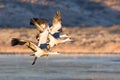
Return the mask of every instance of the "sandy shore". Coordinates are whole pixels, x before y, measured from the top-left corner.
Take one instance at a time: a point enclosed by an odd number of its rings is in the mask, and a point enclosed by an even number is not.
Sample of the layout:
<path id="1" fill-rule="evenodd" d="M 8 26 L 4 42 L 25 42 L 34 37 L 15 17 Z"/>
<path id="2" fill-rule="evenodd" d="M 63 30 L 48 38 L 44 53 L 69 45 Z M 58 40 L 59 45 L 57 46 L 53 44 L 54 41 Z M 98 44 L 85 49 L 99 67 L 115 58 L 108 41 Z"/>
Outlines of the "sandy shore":
<path id="1" fill-rule="evenodd" d="M 108 28 L 98 27 L 91 27 L 93 28 L 86 27 L 88 28 L 84 27 L 85 28 L 75 27 L 74 28 L 72 27 L 69 28 L 65 27 L 63 29 L 63 34 L 69 34 L 73 40 L 72 42 L 68 42 L 63 44 L 60 44 L 50 49 L 56 51 L 57 51 L 65 53 L 96 53 L 120 53 L 120 26 L 113 26 Z M 12 47 L 10 44 L 11 39 L 15 37 L 23 39 L 27 39 L 35 43 L 37 43 L 37 41 L 35 39 L 35 35 L 38 33 L 36 29 L 24 28 L 16 28 L 10 29 L 2 28 L 4 29 L 0 29 L 0 38 L 1 36 L 0 43 L 0 53 L 32 53 L 31 49 L 30 51 L 26 46 L 18 46 Z"/>

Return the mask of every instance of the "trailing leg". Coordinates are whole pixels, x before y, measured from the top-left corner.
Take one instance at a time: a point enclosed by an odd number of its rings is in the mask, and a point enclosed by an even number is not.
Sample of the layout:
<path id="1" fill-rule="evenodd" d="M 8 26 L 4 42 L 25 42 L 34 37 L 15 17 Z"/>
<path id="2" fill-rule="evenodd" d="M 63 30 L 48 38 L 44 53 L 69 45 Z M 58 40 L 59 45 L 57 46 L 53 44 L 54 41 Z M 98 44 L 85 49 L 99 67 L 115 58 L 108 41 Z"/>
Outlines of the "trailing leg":
<path id="1" fill-rule="evenodd" d="M 33 62 L 32 65 L 34 65 L 37 59 L 37 57 L 35 57 Z"/>

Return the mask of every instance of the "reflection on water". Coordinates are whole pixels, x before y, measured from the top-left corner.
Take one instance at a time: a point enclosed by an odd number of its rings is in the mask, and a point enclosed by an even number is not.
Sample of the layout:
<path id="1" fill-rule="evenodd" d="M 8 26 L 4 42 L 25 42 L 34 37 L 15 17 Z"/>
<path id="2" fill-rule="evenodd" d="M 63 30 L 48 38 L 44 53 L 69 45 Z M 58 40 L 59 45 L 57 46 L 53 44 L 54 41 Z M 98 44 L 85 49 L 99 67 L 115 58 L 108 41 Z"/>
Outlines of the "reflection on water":
<path id="1" fill-rule="evenodd" d="M 35 65 L 31 65 L 33 59 L 34 58 L 28 55 L 0 55 L 0 80 L 41 80 L 39 79 L 44 80 L 120 80 L 120 55 L 103 55 L 103 56 L 88 54 L 90 55 L 85 54 L 87 55 L 63 55 L 55 56 L 43 57 L 38 59 Z"/>

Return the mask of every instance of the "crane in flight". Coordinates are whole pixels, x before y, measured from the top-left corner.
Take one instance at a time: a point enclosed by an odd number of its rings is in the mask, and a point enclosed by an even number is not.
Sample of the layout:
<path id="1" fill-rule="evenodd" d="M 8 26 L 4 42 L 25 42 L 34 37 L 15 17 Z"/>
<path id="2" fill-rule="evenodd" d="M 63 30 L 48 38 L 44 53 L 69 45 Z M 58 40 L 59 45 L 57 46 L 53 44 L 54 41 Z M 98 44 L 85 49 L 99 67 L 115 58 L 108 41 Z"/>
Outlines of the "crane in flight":
<path id="1" fill-rule="evenodd" d="M 51 54 L 57 54 L 55 55 L 61 54 L 59 52 L 55 52 L 49 51 L 48 50 L 39 48 L 40 47 L 36 45 L 32 42 L 27 40 L 24 40 L 16 38 L 12 38 L 11 43 L 12 46 L 21 45 L 25 45 L 34 52 L 33 55 L 34 57 L 35 55 L 34 61 L 33 59 L 32 65 L 34 65 L 37 59 L 38 58 L 43 56 L 47 56 Z"/>
<path id="2" fill-rule="evenodd" d="M 48 43 L 50 47 L 54 47 L 52 46 L 56 45 L 60 43 L 63 43 L 69 41 L 73 41 L 68 37 L 70 36 L 65 35 L 67 34 L 61 35 L 60 34 L 62 30 L 62 19 L 61 12 L 60 11 L 56 11 L 56 12 L 53 17 L 53 24 L 50 28 L 48 25 L 49 25 L 48 20 L 47 19 L 39 18 L 33 18 L 30 20 L 30 24 L 35 25 L 37 29 L 37 30 L 41 33 L 37 34 L 36 38 L 38 41 L 42 41 L 38 39 L 40 39 L 40 38 L 39 34 L 40 36 L 45 29 L 45 25 L 47 25 L 48 27 L 47 26 L 49 33 L 49 37 L 48 35 L 49 42 Z M 68 39 L 60 39 L 64 37 L 65 37 Z M 42 37 L 41 39 L 43 39 Z"/>
<path id="3" fill-rule="evenodd" d="M 50 30 L 49 30 L 51 35 L 56 38 L 71 37 L 66 34 L 60 35 L 60 34 L 62 31 L 62 18 L 61 11 L 56 11 L 56 12 L 53 17 L 52 26 L 50 26 Z M 48 24 L 48 20 L 43 18 L 32 18 L 30 21 L 30 25 L 35 25 L 38 31 L 41 32 L 45 29 L 44 26 L 44 25 Z M 43 25 L 43 23 L 44 23 L 44 24 Z M 37 34 L 37 36 L 38 36 L 38 35 Z"/>
<path id="4" fill-rule="evenodd" d="M 39 32 L 37 36 L 36 37 L 37 41 L 38 39 L 37 45 L 32 42 L 28 40 L 24 40 L 17 38 L 12 38 L 11 43 L 12 46 L 21 45 L 25 45 L 29 48 L 34 52 L 33 55 L 35 57 L 33 61 L 32 65 L 34 65 L 37 59 L 38 58 L 43 56 L 47 56 L 51 54 L 60 54 L 59 52 L 55 51 L 51 51 L 50 48 L 55 46 L 56 45 L 60 43 L 64 43 L 68 41 L 72 41 L 66 34 L 64 35 L 60 35 L 60 34 L 62 30 L 62 19 L 61 12 L 59 11 L 57 11 L 54 16 L 53 19 L 53 23 L 51 27 L 49 27 L 49 24 L 47 19 L 41 18 L 33 18 L 30 20 L 30 24 L 36 26 L 36 28 Z M 61 38 L 65 37 L 64 38 L 64 39 Z"/>
<path id="5" fill-rule="evenodd" d="M 69 37 L 65 39 L 57 38 L 53 35 L 51 34 L 49 26 L 47 25 L 47 27 L 43 29 L 45 30 L 41 31 L 43 32 L 39 31 L 38 27 L 37 29 L 40 33 L 37 35 L 37 39 L 39 43 L 38 44 L 39 47 L 41 43 L 41 46 L 43 43 L 46 43 L 46 45 L 48 44 L 50 48 L 60 43 L 64 43 L 68 41 L 72 41 Z M 42 24 L 42 25 L 48 24 L 46 22 L 42 21 L 44 19 L 38 19 L 43 23 L 40 24 L 41 23 L 37 24 L 36 22 L 37 25 L 41 25 Z M 55 32 L 54 34 L 56 34 Z M 58 32 L 58 31 L 57 30 L 57 32 Z M 46 48 L 47 48 L 48 47 L 46 47 Z"/>

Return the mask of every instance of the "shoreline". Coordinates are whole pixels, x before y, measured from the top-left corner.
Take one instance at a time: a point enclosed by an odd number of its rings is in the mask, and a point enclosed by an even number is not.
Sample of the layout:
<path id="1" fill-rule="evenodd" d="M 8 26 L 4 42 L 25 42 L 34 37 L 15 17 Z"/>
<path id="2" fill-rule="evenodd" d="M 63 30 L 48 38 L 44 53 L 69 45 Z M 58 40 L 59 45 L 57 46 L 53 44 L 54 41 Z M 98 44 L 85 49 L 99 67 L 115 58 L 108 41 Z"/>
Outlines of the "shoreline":
<path id="1" fill-rule="evenodd" d="M 56 46 L 51 48 L 52 51 L 57 51 L 65 53 L 70 53 L 68 54 L 75 53 L 93 53 L 97 54 L 106 53 L 115 53 L 119 54 L 120 52 L 120 26 L 114 26 L 106 28 L 102 27 L 89 27 L 84 28 L 76 27 L 73 28 L 63 27 L 63 34 L 69 34 L 73 40 L 72 42 L 68 42 L 61 44 L 60 44 Z M 0 53 L 8 53 L 15 54 L 19 53 L 21 54 L 32 53 L 32 51 L 25 46 L 21 46 L 19 45 L 14 47 L 10 45 L 12 37 L 13 38 L 18 38 L 32 41 L 33 43 L 37 44 L 37 40 L 35 40 L 35 35 L 38 33 L 36 29 L 26 28 L 12 29 L 8 28 L 6 29 L 2 28 L 4 29 L 0 29 L 0 38 L 1 36 L 0 43 Z"/>

